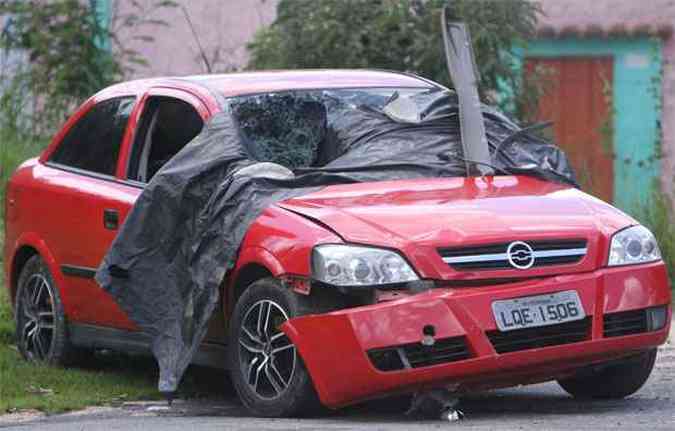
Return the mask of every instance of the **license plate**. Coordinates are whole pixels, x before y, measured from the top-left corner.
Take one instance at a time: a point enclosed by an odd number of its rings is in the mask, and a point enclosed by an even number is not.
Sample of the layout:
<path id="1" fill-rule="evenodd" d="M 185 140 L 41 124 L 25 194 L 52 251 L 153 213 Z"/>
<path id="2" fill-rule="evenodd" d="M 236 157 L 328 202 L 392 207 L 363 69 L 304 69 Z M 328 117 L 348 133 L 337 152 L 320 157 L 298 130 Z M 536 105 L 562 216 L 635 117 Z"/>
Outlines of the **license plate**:
<path id="1" fill-rule="evenodd" d="M 564 291 L 564 292 L 496 301 L 492 303 L 492 309 L 499 330 L 503 332 L 519 329 L 546 326 L 584 319 L 586 317 L 577 291 Z"/>

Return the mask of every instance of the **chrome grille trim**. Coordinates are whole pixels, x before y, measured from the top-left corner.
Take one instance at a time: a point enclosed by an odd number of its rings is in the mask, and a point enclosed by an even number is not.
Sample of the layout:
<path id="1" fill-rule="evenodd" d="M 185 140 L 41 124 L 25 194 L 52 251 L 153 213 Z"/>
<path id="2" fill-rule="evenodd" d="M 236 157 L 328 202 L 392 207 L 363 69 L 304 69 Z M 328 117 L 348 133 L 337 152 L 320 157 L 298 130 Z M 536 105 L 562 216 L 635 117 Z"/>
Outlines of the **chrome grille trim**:
<path id="1" fill-rule="evenodd" d="M 461 263 L 490 262 L 507 261 L 508 257 L 506 253 L 499 253 L 497 254 L 489 254 L 451 257 L 442 257 L 443 261 L 449 264 Z M 587 248 L 571 248 L 573 249 L 550 250 L 534 251 L 533 254 L 534 258 L 559 257 L 584 256 L 587 252 Z"/>
<path id="2" fill-rule="evenodd" d="M 438 248 L 438 252 L 442 260 L 453 269 L 460 271 L 503 270 L 511 270 L 515 269 L 524 270 L 538 267 L 567 265 L 576 264 L 586 257 L 589 252 L 588 241 L 583 238 L 574 238 L 572 239 L 522 240 L 516 240 L 509 242 L 494 243 Z"/>

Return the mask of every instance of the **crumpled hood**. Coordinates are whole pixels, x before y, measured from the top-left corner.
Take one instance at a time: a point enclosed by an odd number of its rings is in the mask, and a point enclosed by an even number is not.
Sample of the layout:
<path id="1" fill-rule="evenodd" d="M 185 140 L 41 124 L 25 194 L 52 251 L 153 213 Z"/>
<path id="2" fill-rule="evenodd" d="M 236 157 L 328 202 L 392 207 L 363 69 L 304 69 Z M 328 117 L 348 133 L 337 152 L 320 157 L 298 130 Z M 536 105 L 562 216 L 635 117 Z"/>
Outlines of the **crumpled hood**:
<path id="1" fill-rule="evenodd" d="M 425 262 L 441 247 L 472 246 L 517 241 L 583 239 L 588 240 L 588 253 L 583 265 L 577 265 L 575 271 L 595 269 L 606 257 L 607 242 L 614 232 L 636 222 L 625 214 L 600 200 L 571 187 L 523 176 L 499 176 L 483 178 L 452 178 L 377 182 L 326 187 L 320 191 L 284 201 L 276 205 L 314 220 L 336 232 L 347 242 L 394 248 L 403 251 L 411 260 L 419 262 L 418 268 L 428 266 Z M 428 276 L 439 276 L 435 270 Z"/>

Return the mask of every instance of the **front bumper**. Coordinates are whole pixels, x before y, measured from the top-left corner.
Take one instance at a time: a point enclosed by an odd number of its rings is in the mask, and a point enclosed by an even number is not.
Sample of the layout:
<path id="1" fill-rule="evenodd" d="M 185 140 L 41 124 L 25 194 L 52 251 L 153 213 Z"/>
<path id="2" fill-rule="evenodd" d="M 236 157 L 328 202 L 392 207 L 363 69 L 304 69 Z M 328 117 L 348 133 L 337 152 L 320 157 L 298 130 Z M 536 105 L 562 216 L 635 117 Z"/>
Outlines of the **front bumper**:
<path id="1" fill-rule="evenodd" d="M 603 269 L 590 273 L 559 276 L 504 285 L 467 288 L 440 288 L 399 300 L 318 315 L 310 315 L 291 319 L 281 327 L 297 347 L 312 378 L 320 399 L 326 406 L 334 408 L 377 397 L 437 387 L 448 387 L 458 392 L 515 385 L 555 379 L 569 374 L 581 367 L 617 358 L 658 346 L 666 341 L 672 316 L 670 287 L 663 262 L 631 267 Z M 585 335 L 571 341 L 562 337 L 559 344 L 546 347 L 520 346 L 521 350 L 498 354 L 491 334 L 499 336 L 490 303 L 497 300 L 557 292 L 576 289 L 588 318 Z M 455 356 L 452 362 L 423 366 L 385 371 L 376 368 L 368 353 L 397 346 L 421 346 L 424 328 L 427 324 L 435 327 L 435 339 L 461 340 L 466 346 L 466 356 Z M 667 305 L 667 322 L 663 329 L 629 335 L 605 336 L 605 316 L 615 313 L 641 310 Z M 545 335 L 550 336 L 554 326 L 549 326 Z"/>

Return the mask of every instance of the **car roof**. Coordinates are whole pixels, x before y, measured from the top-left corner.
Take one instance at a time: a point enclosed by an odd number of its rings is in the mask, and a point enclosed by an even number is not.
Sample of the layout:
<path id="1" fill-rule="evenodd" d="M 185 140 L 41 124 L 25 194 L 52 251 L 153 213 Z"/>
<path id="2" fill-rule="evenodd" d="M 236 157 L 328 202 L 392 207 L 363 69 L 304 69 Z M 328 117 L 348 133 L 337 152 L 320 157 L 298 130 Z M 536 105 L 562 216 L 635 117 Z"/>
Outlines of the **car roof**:
<path id="1" fill-rule="evenodd" d="M 100 93 L 112 94 L 131 91 L 140 92 L 150 87 L 165 86 L 181 88 L 198 86 L 206 89 L 210 92 L 227 97 L 268 92 L 301 89 L 348 88 L 432 88 L 440 86 L 431 81 L 412 74 L 397 72 L 377 70 L 318 69 L 320 70 L 288 70 L 245 72 L 222 74 L 198 75 L 179 77 L 166 77 L 146 79 L 124 82 L 107 88 Z"/>
<path id="2" fill-rule="evenodd" d="M 257 72 L 245 72 L 230 74 L 193 76 L 185 78 L 190 81 L 202 84 L 226 96 L 295 89 L 348 88 L 370 87 L 429 88 L 434 86 L 431 82 L 411 74 L 372 70 L 328 70 L 269 71 Z"/>

